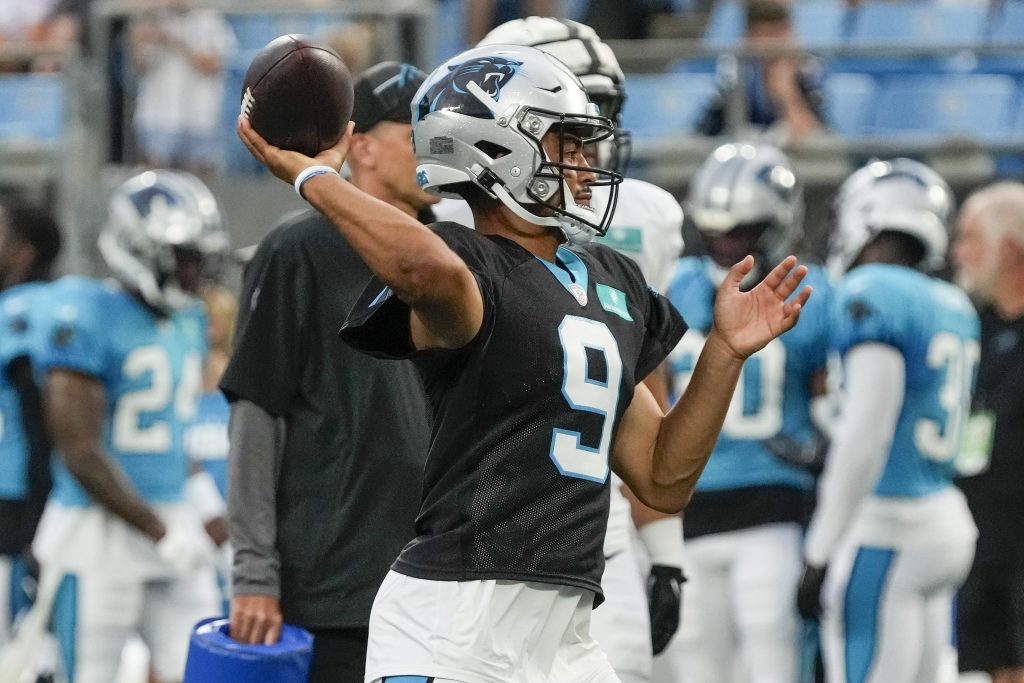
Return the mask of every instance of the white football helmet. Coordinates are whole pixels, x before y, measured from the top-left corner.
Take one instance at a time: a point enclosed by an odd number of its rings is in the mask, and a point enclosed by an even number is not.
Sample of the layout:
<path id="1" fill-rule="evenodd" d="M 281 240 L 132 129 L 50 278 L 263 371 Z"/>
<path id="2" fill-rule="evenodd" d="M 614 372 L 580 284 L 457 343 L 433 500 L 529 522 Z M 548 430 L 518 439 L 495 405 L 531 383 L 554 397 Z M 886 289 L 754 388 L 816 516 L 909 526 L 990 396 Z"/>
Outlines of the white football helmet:
<path id="1" fill-rule="evenodd" d="M 595 142 L 612 135 L 613 126 L 588 99 L 580 80 L 561 62 L 536 48 L 510 45 L 492 45 L 470 49 L 439 66 L 426 80 L 413 99 L 413 145 L 418 164 L 417 178 L 421 187 L 440 196 L 458 196 L 459 186 L 471 182 L 531 223 L 560 230 L 568 241 L 579 244 L 605 233 L 614 211 L 621 175 L 601 168 L 577 167 L 547 157 L 541 141 L 550 130 L 577 136 L 583 143 Z M 594 184 L 609 185 L 611 198 L 599 217 L 591 207 L 575 203 L 564 174 L 564 170 L 590 171 L 599 177 Z"/>
<path id="2" fill-rule="evenodd" d="M 752 252 L 762 268 L 770 267 L 787 255 L 801 234 L 804 209 L 802 189 L 789 159 L 777 148 L 767 144 L 729 143 L 717 147 L 702 164 L 691 182 L 687 205 L 690 214 L 722 278 L 733 264 Z M 721 240 L 715 238 L 731 236 L 738 241 L 734 249 L 719 249 Z"/>
<path id="3" fill-rule="evenodd" d="M 624 74 L 611 47 L 604 43 L 591 27 L 571 20 L 551 17 L 531 16 L 506 22 L 491 30 L 477 45 L 510 44 L 536 47 L 558 59 L 579 77 L 591 101 L 597 104 L 600 113 L 615 124 L 615 133 L 598 144 L 598 163 L 603 167 L 621 173 L 625 172 L 631 152 L 631 135 L 621 127 L 622 109 L 626 99 L 623 88 Z"/>
<path id="4" fill-rule="evenodd" d="M 864 248 L 881 232 L 894 231 L 916 238 L 924 248 L 923 258 L 915 267 L 925 271 L 937 270 L 944 265 L 949 242 L 950 219 L 954 208 L 954 196 L 945 180 L 925 164 L 905 157 L 886 161 L 873 160 L 849 176 L 839 188 L 833 206 L 833 225 L 829 242 L 828 267 L 831 277 L 840 278 L 857 259 Z"/>
<path id="5" fill-rule="evenodd" d="M 98 239 L 99 250 L 115 277 L 127 287 L 139 293 L 150 306 L 165 312 L 178 310 L 194 302 L 194 282 L 183 282 L 182 262 L 190 260 L 195 264 L 196 278 L 203 260 L 227 254 L 229 239 L 218 203 L 208 188 L 197 178 L 185 172 L 169 170 L 149 170 L 128 179 L 114 191 L 109 201 L 107 221 Z"/>

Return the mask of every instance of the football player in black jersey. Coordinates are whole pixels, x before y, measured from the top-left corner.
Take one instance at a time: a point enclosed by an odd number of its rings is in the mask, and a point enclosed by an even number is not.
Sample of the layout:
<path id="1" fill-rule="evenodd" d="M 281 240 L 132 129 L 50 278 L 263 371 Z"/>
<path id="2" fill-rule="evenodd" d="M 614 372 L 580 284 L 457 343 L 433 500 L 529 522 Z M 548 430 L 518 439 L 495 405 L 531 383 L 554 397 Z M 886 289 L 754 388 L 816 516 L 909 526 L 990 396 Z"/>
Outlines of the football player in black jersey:
<path id="1" fill-rule="evenodd" d="M 608 476 L 612 468 L 645 504 L 668 513 L 683 508 L 714 444 L 745 358 L 794 325 L 811 290 L 796 292 L 807 270 L 789 256 L 747 293 L 738 285 L 754 264 L 749 256 L 732 269 L 718 292 L 714 325 L 686 393 L 666 416 L 641 380 L 662 361 L 686 328 L 672 305 L 647 287 L 635 263 L 605 247 L 576 248 L 605 229 L 615 200 L 598 217 L 589 206 L 591 185 L 618 183 L 616 174 L 587 166 L 581 147 L 611 134 L 612 123 L 598 114 L 579 81 L 563 64 L 534 48 L 494 45 L 467 51 L 435 69 L 412 101 L 419 185 L 438 194 L 457 193 L 471 203 L 477 231 L 450 222 L 427 228 L 357 190 L 336 173 L 346 155 L 349 136 L 314 159 L 270 146 L 241 118 L 238 132 L 252 154 L 336 224 L 376 275 L 341 333 L 349 344 L 379 356 L 414 358 L 432 404 L 434 424 L 415 539 L 402 552 L 378 592 L 371 618 L 366 680 L 509 681 L 616 681 L 616 676 L 588 631 L 590 609 L 601 601 L 602 541 L 608 513 Z"/>

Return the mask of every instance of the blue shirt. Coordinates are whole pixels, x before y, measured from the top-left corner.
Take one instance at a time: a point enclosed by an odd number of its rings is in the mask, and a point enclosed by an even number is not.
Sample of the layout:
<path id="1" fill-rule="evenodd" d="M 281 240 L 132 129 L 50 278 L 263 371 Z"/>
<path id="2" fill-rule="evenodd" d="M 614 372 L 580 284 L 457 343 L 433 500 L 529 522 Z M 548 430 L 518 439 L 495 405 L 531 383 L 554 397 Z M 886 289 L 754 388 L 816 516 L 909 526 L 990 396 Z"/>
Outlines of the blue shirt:
<path id="1" fill-rule="evenodd" d="M 204 314 L 200 304 L 162 318 L 114 284 L 70 276 L 55 283 L 43 319 L 37 364 L 41 371 L 66 368 L 95 378 L 103 384 L 107 405 L 104 428 L 104 446 L 148 504 L 181 500 L 188 467 L 183 443 L 185 426 L 194 419 L 201 388 L 202 361 L 206 350 Z M 61 462 L 55 469 L 53 499 L 66 506 L 88 506 L 92 501 Z"/>
<path id="2" fill-rule="evenodd" d="M 11 362 L 21 356 L 31 356 L 37 337 L 33 313 L 40 304 L 47 288 L 45 283 L 27 283 L 0 292 L 0 499 L 23 500 L 27 492 L 28 445 L 22 418 L 20 397 L 8 378 L 7 369 Z"/>
<path id="3" fill-rule="evenodd" d="M 837 287 L 832 310 L 831 347 L 841 356 L 860 343 L 882 343 L 896 348 L 905 360 L 905 397 L 885 466 L 873 493 L 883 496 L 920 497 L 950 486 L 962 427 L 970 403 L 980 354 L 978 317 L 968 297 L 957 287 L 905 267 L 885 264 L 869 264 L 850 271 Z"/>
<path id="4" fill-rule="evenodd" d="M 746 361 L 715 449 L 697 484 L 697 491 L 715 491 L 757 486 L 786 486 L 808 490 L 813 486 L 813 479 L 806 471 L 781 461 L 764 446 L 764 440 L 783 433 L 798 441 L 807 441 L 812 435 L 810 412 L 810 387 L 812 375 L 825 367 L 827 346 L 827 320 L 829 289 L 826 275 L 820 267 L 811 266 L 804 282 L 815 289 L 796 326 Z M 716 287 L 708 276 L 708 264 L 705 258 L 687 257 L 680 260 L 679 267 L 668 292 L 668 297 L 689 324 L 689 330 L 669 358 L 675 387 L 681 388 L 688 382 L 713 321 L 713 310 Z"/>

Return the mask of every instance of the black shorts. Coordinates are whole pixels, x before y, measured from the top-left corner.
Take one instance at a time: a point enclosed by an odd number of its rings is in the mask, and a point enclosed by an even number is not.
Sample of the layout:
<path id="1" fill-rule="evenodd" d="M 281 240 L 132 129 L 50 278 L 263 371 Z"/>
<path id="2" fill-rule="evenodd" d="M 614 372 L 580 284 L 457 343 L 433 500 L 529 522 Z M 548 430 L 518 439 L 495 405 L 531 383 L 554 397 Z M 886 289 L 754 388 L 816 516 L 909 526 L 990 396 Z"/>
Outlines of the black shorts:
<path id="1" fill-rule="evenodd" d="M 977 671 L 992 672 L 999 668 L 1024 666 L 1024 569 L 975 565 L 959 593 L 957 600 L 956 629 L 960 672 Z"/>
<path id="2" fill-rule="evenodd" d="M 308 683 L 362 683 L 365 670 L 365 664 L 368 636 L 368 627 L 354 627 L 339 629 L 309 629 L 314 637 L 313 653 Z"/>

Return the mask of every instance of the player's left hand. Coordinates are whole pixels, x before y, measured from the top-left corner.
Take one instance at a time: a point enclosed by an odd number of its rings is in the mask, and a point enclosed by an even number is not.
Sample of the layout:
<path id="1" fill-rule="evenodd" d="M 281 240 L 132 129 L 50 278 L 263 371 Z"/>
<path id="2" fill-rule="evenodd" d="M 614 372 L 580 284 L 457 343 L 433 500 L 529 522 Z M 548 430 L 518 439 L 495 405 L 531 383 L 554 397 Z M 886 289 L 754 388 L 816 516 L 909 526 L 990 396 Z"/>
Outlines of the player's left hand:
<path id="1" fill-rule="evenodd" d="M 675 566 L 653 565 L 648 576 L 647 587 L 653 654 L 658 655 L 665 649 L 678 629 L 680 621 L 682 596 L 682 585 L 686 579 L 681 569 Z"/>
<path id="2" fill-rule="evenodd" d="M 800 614 L 804 619 L 819 620 L 822 610 L 821 601 L 821 592 L 827 572 L 827 566 L 816 566 L 805 564 L 797 589 L 797 607 Z"/>
<path id="3" fill-rule="evenodd" d="M 789 256 L 780 263 L 756 286 L 748 292 L 741 292 L 740 284 L 754 266 L 754 257 L 748 256 L 732 267 L 717 292 L 714 310 L 714 323 L 713 330 L 738 358 L 745 359 L 762 348 L 772 340 L 792 328 L 799 321 L 800 312 L 811 294 L 811 287 L 805 287 L 795 296 L 790 299 L 808 272 L 807 266 L 797 265 L 796 256 Z"/>
<path id="4" fill-rule="evenodd" d="M 316 165 L 325 165 L 340 171 L 348 154 L 355 123 L 350 121 L 340 140 L 332 147 L 320 152 L 313 158 L 298 152 L 282 149 L 270 144 L 252 128 L 249 120 L 243 116 L 239 116 L 236 129 L 239 137 L 255 158 L 266 167 L 278 178 L 292 185 L 299 173 L 306 168 Z"/>

